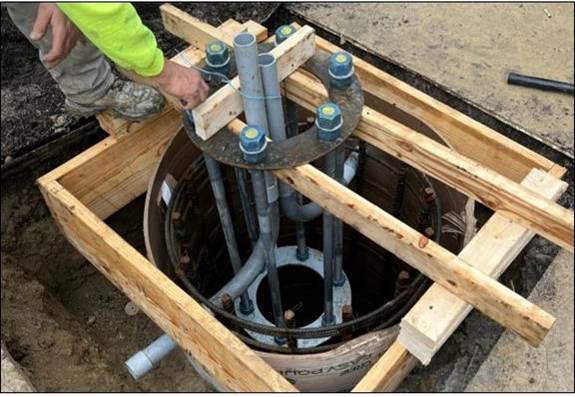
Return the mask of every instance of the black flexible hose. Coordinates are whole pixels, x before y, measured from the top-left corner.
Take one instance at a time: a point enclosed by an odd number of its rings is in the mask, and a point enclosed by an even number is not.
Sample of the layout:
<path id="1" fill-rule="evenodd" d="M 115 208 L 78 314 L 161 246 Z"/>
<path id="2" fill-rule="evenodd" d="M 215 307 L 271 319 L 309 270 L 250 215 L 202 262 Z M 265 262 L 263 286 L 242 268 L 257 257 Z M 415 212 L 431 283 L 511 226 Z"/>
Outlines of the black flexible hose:
<path id="1" fill-rule="evenodd" d="M 547 79 L 531 76 L 523 75 L 512 72 L 509 72 L 507 83 L 511 85 L 516 85 L 548 91 L 559 92 L 574 95 L 574 84 Z"/>

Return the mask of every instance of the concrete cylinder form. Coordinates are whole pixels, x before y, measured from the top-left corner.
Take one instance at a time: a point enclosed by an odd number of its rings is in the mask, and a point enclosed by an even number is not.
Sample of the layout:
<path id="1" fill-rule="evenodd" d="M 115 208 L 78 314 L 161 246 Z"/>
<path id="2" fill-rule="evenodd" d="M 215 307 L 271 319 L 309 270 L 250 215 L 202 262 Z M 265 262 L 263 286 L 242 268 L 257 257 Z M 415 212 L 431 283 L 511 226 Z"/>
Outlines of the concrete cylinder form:
<path id="1" fill-rule="evenodd" d="M 371 360 L 380 355 L 397 336 L 397 327 L 393 328 L 371 333 L 355 338 L 336 349 L 327 352 L 310 355 L 276 353 L 256 351 L 258 355 L 263 358 L 273 367 L 293 380 L 298 389 L 305 391 L 341 391 L 351 388 L 366 371 L 367 367 L 354 371 L 348 370 L 362 360 L 367 360 L 365 352 L 369 352 Z M 157 203 L 158 195 L 168 174 L 173 176 L 178 180 L 183 179 L 190 162 L 201 154 L 182 131 L 167 148 L 167 154 L 161 161 L 154 177 L 155 181 L 146 198 L 147 207 L 145 223 L 147 229 L 146 238 L 149 259 L 162 269 L 166 269 L 170 265 L 161 243 L 164 233 L 164 202 Z M 381 160 L 388 160 L 385 153 L 375 152 L 376 158 L 366 157 L 365 172 L 359 167 L 357 175 L 364 184 L 376 187 L 381 185 L 381 189 L 367 190 L 368 198 L 383 207 L 391 202 L 381 194 L 383 187 L 390 188 L 394 186 L 391 176 L 396 168 L 394 163 L 389 172 L 382 172 Z M 250 244 L 244 227 L 238 224 L 238 244 L 246 249 L 245 253 L 251 255 L 238 275 L 229 274 L 229 288 L 244 292 L 242 287 L 252 285 L 256 276 L 260 275 L 264 266 L 262 244 L 258 241 L 255 248 L 247 248 Z M 344 169 L 344 179 L 349 181 L 355 172 L 359 156 L 355 150 L 348 154 Z M 364 257 L 350 259 L 354 266 L 369 260 L 376 264 L 376 255 L 369 250 L 362 250 Z M 321 227 L 308 229 L 308 237 L 317 244 L 321 244 Z M 453 210 L 458 213 L 464 210 L 464 196 L 452 204 L 447 203 L 446 211 Z M 346 249 L 352 247 L 355 241 L 349 238 L 353 232 L 347 227 L 346 232 Z M 206 173 L 204 167 L 196 167 L 193 175 L 200 177 Z M 211 218 L 216 223 L 217 213 L 214 203 L 208 203 L 213 208 Z M 406 200 L 414 200 L 416 196 L 408 188 Z M 230 196 L 239 204 L 238 192 L 229 191 Z M 213 378 L 206 374 L 202 375 L 212 384 Z M 294 238 L 285 231 L 281 238 Z M 205 183 L 202 192 L 207 192 L 210 186 Z M 237 217 L 241 216 L 238 205 L 235 209 Z M 441 197 L 446 197 L 446 190 L 440 190 Z M 219 248 L 225 256 L 225 245 Z M 244 241 L 240 241 L 241 233 L 245 234 Z M 410 177 L 407 182 L 410 187 L 413 181 Z M 336 370 L 325 370 L 328 368 L 339 368 Z M 215 298 L 214 303 L 221 302 Z"/>

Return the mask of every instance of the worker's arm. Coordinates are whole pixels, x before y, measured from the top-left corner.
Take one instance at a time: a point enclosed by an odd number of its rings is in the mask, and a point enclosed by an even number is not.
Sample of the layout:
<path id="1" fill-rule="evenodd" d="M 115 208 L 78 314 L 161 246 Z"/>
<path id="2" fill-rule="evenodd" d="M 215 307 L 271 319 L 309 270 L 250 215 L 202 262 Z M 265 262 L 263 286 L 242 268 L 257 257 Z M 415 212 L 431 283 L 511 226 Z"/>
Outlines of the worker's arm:
<path id="1" fill-rule="evenodd" d="M 98 48 L 117 65 L 125 69 L 132 70 L 142 76 L 157 76 L 162 72 L 164 65 L 164 57 L 162 51 L 158 48 L 154 34 L 143 24 L 137 12 L 131 4 L 127 3 L 58 3 L 59 8 L 78 28 L 91 43 Z"/>
<path id="2" fill-rule="evenodd" d="M 185 103 L 184 107 L 190 109 L 207 99 L 208 87 L 197 71 L 184 67 L 165 59 L 162 52 L 158 47 L 154 35 L 142 22 L 133 6 L 126 3 L 64 3 L 57 6 L 52 3 L 40 3 L 37 17 L 30 36 L 34 40 L 40 40 L 51 26 L 52 33 L 52 48 L 48 53 L 42 55 L 42 59 L 48 67 L 53 67 L 63 60 L 74 47 L 79 36 L 78 28 L 84 36 L 120 67 L 133 71 L 138 75 L 151 78 L 152 83 L 165 93 L 180 99 Z"/>

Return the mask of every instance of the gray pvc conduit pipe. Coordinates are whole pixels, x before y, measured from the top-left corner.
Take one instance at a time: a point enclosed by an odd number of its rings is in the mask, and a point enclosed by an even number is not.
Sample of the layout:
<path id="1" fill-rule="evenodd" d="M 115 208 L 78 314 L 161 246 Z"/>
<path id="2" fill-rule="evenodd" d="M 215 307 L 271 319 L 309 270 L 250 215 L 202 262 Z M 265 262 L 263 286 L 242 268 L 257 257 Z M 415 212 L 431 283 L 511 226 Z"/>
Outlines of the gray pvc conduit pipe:
<path id="1" fill-rule="evenodd" d="M 265 95 L 259 64 L 257 40 L 254 35 L 247 32 L 236 34 L 233 41 L 236 64 L 241 89 L 245 115 L 247 124 L 260 126 L 265 132 L 269 137 L 269 131 L 268 120 L 265 101 L 264 99 Z M 270 204 L 277 205 L 278 196 L 279 196 L 277 179 L 269 172 L 265 172 L 268 201 Z M 279 222 L 279 218 L 273 222 Z"/>
<path id="2" fill-rule="evenodd" d="M 168 334 L 163 334 L 144 349 L 139 351 L 129 358 L 124 364 L 124 365 L 132 377 L 137 380 L 154 368 L 160 360 L 161 360 L 177 347 L 176 343 Z"/>
<path id="3" fill-rule="evenodd" d="M 297 199 L 296 193 L 293 188 L 285 184 L 280 184 L 280 201 L 283 214 L 293 221 L 307 222 L 315 219 L 322 213 L 322 209 L 317 203 L 312 202 L 302 205 L 300 205 Z M 352 152 L 345 161 L 343 173 L 342 184 L 347 185 L 352 181 L 356 174 L 358 162 L 358 153 Z"/>

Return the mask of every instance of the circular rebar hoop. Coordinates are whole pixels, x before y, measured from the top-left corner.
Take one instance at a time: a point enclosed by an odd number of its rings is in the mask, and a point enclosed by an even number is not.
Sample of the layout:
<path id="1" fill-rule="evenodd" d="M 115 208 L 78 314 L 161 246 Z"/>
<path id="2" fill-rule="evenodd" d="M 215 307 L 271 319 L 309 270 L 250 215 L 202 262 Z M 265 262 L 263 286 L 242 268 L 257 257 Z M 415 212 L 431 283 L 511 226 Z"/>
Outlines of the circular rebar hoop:
<path id="1" fill-rule="evenodd" d="M 202 169 L 200 160 L 192 163 L 174 190 L 172 199 L 166 211 L 165 225 L 166 244 L 173 270 L 183 286 L 190 294 L 195 299 L 215 313 L 221 320 L 229 324 L 233 324 L 235 329 L 243 329 L 266 335 L 286 338 L 305 339 L 311 339 L 331 337 L 338 337 L 347 332 L 378 330 L 391 326 L 402 317 L 429 286 L 429 280 L 424 276 L 420 274 L 414 278 L 412 283 L 402 292 L 394 298 L 371 312 L 349 321 L 334 325 L 307 329 L 278 327 L 264 325 L 243 319 L 229 313 L 216 305 L 202 294 L 198 290 L 189 280 L 180 265 L 180 250 L 173 224 L 170 220 L 175 211 L 185 213 L 190 203 L 196 201 L 192 194 L 191 201 L 188 189 L 195 179 L 192 175 L 197 169 Z M 245 342 L 253 347 L 274 352 L 295 354 L 316 353 L 329 350 L 341 345 L 342 341 L 314 347 L 300 348 L 293 350 L 283 346 L 271 345 L 256 341 L 241 332 L 236 334 Z M 437 242 L 442 234 L 437 233 L 434 237 Z M 191 257 L 191 263 L 187 265 L 194 268 L 194 261 Z M 436 216 L 434 222 L 441 222 L 440 217 Z M 436 223 L 436 228 L 440 231 L 440 225 Z"/>

